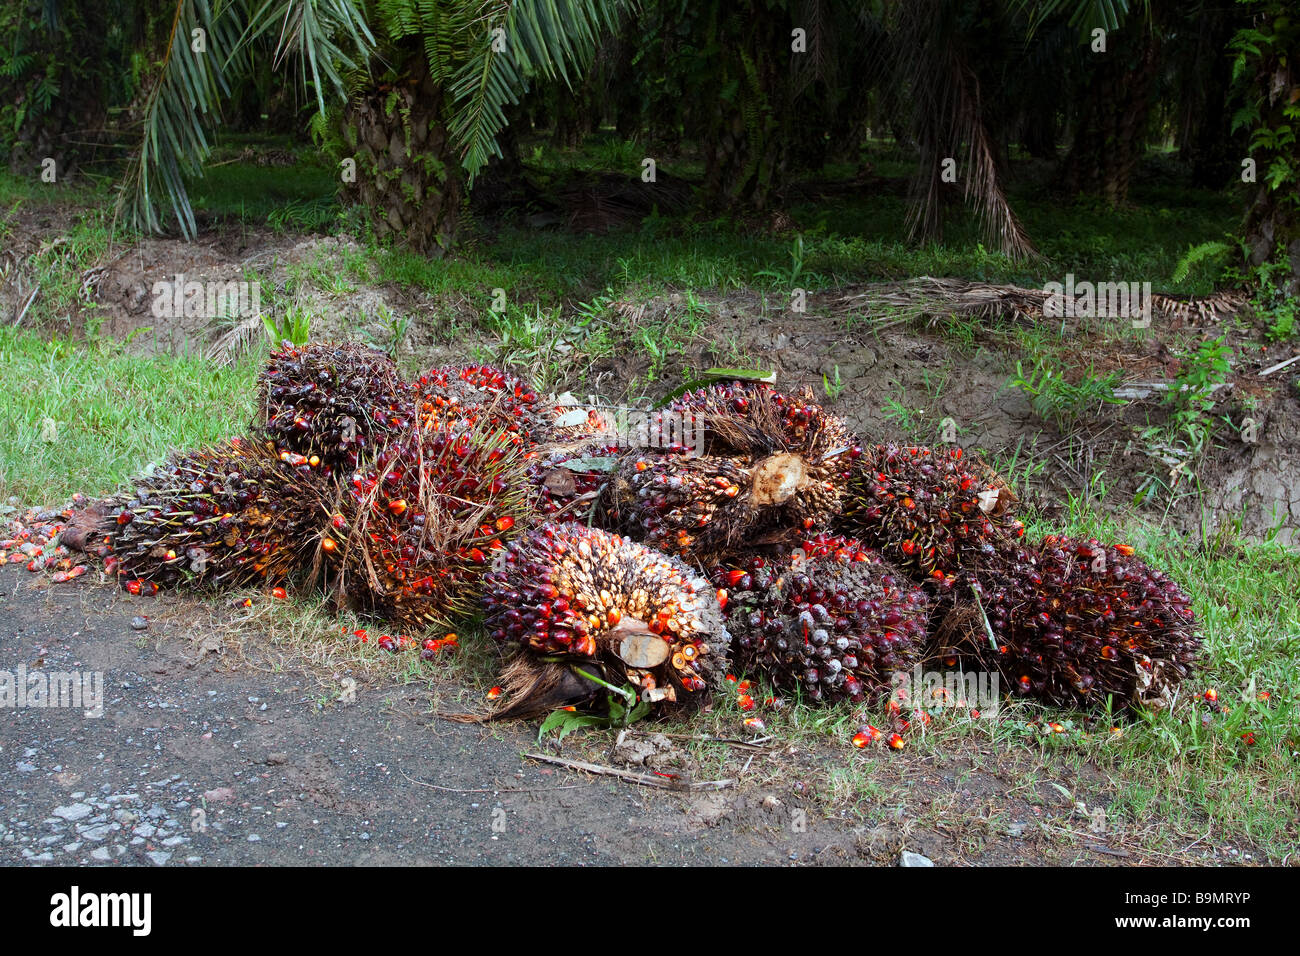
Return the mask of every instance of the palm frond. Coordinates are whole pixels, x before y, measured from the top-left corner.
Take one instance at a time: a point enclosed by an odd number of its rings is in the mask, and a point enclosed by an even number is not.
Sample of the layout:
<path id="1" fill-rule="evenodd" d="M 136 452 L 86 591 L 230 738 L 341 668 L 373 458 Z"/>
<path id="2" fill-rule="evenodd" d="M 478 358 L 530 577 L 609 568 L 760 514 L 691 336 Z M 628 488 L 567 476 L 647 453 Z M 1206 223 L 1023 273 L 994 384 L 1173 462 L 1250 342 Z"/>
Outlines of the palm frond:
<path id="1" fill-rule="evenodd" d="M 1130 0 L 1018 0 L 1018 5 L 1029 14 L 1030 34 L 1034 33 L 1044 22 L 1053 18 L 1065 11 L 1069 13 L 1068 23 L 1085 39 L 1090 36 L 1093 30 L 1098 28 L 1110 31 L 1118 29 L 1130 13 Z M 1139 0 L 1144 7 L 1149 7 L 1149 0 Z"/>
<path id="2" fill-rule="evenodd" d="M 241 0 L 177 0 L 171 30 L 160 70 L 143 109 L 141 143 L 133 157 L 118 198 L 117 214 L 134 227 L 161 233 L 166 219 L 158 208 L 165 199 L 184 236 L 191 239 L 196 232 L 194 216 L 183 180 L 184 174 L 198 175 L 210 150 L 207 134 L 217 121 L 220 98 L 230 92 L 223 69 L 232 63 L 231 53 L 236 48 L 243 12 Z M 199 36 L 203 38 L 203 53 L 192 48 Z"/>
<path id="3" fill-rule="evenodd" d="M 913 54 L 905 60 L 912 85 L 914 113 L 913 125 L 922 154 L 908 209 L 909 238 L 938 239 L 941 235 L 942 160 L 955 158 L 963 143 L 967 150 L 963 175 L 966 201 L 975 203 L 987 234 L 1005 254 L 1017 259 L 1033 257 L 1037 253 L 1007 200 L 999 172 L 995 145 L 984 116 L 978 78 L 969 66 L 952 31 L 942 0 L 911 0 L 901 21 L 903 43 Z"/>
<path id="4" fill-rule="evenodd" d="M 301 88 L 314 90 L 319 114 L 326 111 L 324 92 L 327 85 L 332 86 L 341 100 L 346 98 L 347 90 L 342 74 L 366 62 L 375 45 L 375 39 L 367 25 L 361 5 L 351 0 L 266 0 L 252 16 L 239 42 L 239 49 L 246 49 L 249 43 L 278 27 L 279 33 L 276 41 L 275 64 L 277 70 L 288 57 L 298 60 Z M 349 44 L 356 59 L 340 46 L 341 39 Z"/>
<path id="5" fill-rule="evenodd" d="M 569 86 L 593 59 L 601 32 L 613 28 L 631 0 L 502 0 L 485 6 L 471 27 L 476 40 L 467 59 L 456 71 L 450 87 L 456 110 L 449 126 L 471 181 L 492 155 L 501 155 L 495 137 L 507 124 L 504 107 L 515 104 L 531 79 L 562 80 Z"/>

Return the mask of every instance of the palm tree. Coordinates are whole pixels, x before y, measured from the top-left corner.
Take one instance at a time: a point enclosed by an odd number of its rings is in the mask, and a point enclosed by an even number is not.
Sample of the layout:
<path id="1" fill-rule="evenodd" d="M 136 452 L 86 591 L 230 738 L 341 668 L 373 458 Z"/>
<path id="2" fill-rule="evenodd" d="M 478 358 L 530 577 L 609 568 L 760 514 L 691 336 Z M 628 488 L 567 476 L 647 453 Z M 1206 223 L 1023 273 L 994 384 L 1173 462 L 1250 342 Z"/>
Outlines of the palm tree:
<path id="1" fill-rule="evenodd" d="M 258 57 L 272 57 L 277 66 L 294 65 L 299 82 L 325 117 L 331 104 L 342 103 L 343 138 L 354 150 L 356 198 L 368 209 L 377 233 L 395 235 L 418 250 L 433 253 L 447 249 L 455 238 L 465 191 L 492 156 L 500 154 L 496 138 L 506 124 L 505 110 L 535 81 L 573 81 L 593 56 L 601 32 L 612 28 L 627 5 L 626 0 L 196 0 L 175 0 L 168 41 L 161 52 L 161 68 L 141 112 L 138 143 L 120 196 L 119 211 L 132 226 L 158 231 L 174 222 L 186 237 L 196 228 L 184 178 L 200 174 L 222 103 L 236 77 L 247 75 Z"/>

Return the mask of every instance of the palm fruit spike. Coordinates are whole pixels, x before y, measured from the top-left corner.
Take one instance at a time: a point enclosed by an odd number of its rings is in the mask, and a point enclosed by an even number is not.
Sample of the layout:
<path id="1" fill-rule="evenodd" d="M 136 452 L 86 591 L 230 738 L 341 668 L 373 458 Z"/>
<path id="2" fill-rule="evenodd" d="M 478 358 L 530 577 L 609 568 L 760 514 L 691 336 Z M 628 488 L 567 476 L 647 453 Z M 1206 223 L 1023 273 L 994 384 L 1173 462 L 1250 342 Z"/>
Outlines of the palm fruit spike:
<path id="1" fill-rule="evenodd" d="M 412 391 L 402 380 L 392 359 L 382 352 L 353 343 L 318 343 L 297 347 L 285 342 L 281 349 L 273 353 L 259 376 L 259 411 L 254 430 L 275 443 L 280 451 L 317 463 L 330 470 L 350 471 L 365 464 L 390 438 L 410 422 L 414 409 Z"/>
<path id="2" fill-rule="evenodd" d="M 856 536 L 903 569 L 920 576 L 940 578 L 955 574 L 991 545 L 1021 537 L 1025 528 L 1006 508 L 1014 498 L 1001 480 L 982 463 L 966 461 L 960 448 L 946 449 L 888 444 L 875 446 L 854 458 L 848 490 L 836 527 Z"/>
<path id="3" fill-rule="evenodd" d="M 565 662 L 582 677 L 594 677 L 618 687 L 631 683 L 645 700 L 675 702 L 694 698 L 725 674 L 729 639 L 714 590 L 681 561 L 602 530 L 571 524 L 546 523 L 508 544 L 500 569 L 488 573 L 484 602 L 488 632 L 498 643 L 522 645 L 530 654 Z"/>
<path id="4" fill-rule="evenodd" d="M 960 576 L 951 587 L 957 605 L 940 628 L 940 637 L 955 649 L 969 652 L 999 675 L 1012 690 L 1050 703 L 1104 706 L 1111 697 L 1117 710 L 1133 705 L 1157 708 L 1168 705 L 1177 684 L 1188 675 L 1199 652 L 1200 641 L 1189 597 L 1166 575 L 1142 562 L 1128 545 L 1107 546 L 1096 540 L 1050 535 L 1035 549 L 1007 545 L 984 557 L 976 570 Z M 972 587 L 981 604 L 962 603 Z"/>
<path id="5" fill-rule="evenodd" d="M 799 550 L 797 557 L 751 559 L 745 567 L 715 569 L 712 579 L 726 596 L 727 623 L 733 635 L 733 665 L 750 673 L 761 673 L 779 690 L 800 692 L 812 703 L 828 703 L 846 699 L 856 702 L 878 699 L 889 689 L 894 674 L 912 666 L 922 656 L 929 601 L 923 591 L 873 553 L 848 540 L 844 545 L 822 553 L 817 546 Z"/>
<path id="6" fill-rule="evenodd" d="M 537 406 L 538 398 L 534 390 L 516 375 L 488 365 L 434 367 L 422 374 L 416 384 L 419 413 L 426 426 L 442 422 L 459 422 L 466 425 L 473 425 L 483 419 L 489 420 L 508 435 L 513 443 L 521 446 L 530 443 L 538 427 Z"/>
<path id="7" fill-rule="evenodd" d="M 521 459 L 507 435 L 483 422 L 468 430 L 453 422 L 429 427 L 417 423 L 392 440 L 367 471 L 355 473 L 344 485 L 338 502 L 325 504 L 333 513 L 320 541 L 321 552 L 341 573 L 335 584 L 359 606 L 414 633 L 429 627 L 444 629 L 476 609 L 484 571 L 516 530 L 527 523 Z"/>
<path id="8" fill-rule="evenodd" d="M 99 506 L 106 569 L 119 575 L 125 584 L 144 582 L 164 587 L 186 583 L 208 586 L 237 586 L 283 582 L 297 566 L 303 544 L 311 538 L 315 519 L 306 489 L 315 483 L 310 466 L 293 467 L 283 462 L 270 443 L 235 439 L 209 449 L 176 455 L 149 474 L 136 479 L 131 490 Z"/>

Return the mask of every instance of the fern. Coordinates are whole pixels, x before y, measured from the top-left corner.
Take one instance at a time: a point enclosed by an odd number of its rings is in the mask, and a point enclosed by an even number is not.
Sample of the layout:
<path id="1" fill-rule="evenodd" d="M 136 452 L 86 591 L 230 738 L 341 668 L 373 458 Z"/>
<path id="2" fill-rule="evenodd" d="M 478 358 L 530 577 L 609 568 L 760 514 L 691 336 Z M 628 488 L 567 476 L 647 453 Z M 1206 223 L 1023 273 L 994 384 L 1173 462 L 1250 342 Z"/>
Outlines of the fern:
<path id="1" fill-rule="evenodd" d="M 1222 241 L 1207 241 L 1191 247 L 1180 259 L 1174 268 L 1171 280 L 1174 285 L 1181 285 L 1186 281 L 1194 267 L 1203 262 L 1212 261 L 1219 259 L 1233 248 L 1230 244 Z"/>

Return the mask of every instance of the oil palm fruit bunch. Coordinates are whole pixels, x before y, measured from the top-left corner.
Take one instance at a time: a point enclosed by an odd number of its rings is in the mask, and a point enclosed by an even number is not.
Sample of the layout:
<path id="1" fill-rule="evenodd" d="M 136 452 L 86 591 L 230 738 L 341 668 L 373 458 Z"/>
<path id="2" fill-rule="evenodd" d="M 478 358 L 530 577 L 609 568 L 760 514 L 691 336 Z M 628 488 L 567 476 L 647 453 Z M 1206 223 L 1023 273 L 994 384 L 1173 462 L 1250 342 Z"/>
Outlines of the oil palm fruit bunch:
<path id="1" fill-rule="evenodd" d="M 666 453 L 632 453 L 621 462 L 599 503 L 605 521 L 657 548 L 691 558 L 715 558 L 757 541 L 799 534 L 824 526 L 838 511 L 856 445 L 844 424 L 805 397 L 786 395 L 762 384 L 715 385 L 683 396 L 670 405 L 665 417 L 678 417 L 673 426 L 686 440 L 678 443 L 702 454 Z"/>
<path id="2" fill-rule="evenodd" d="M 185 584 L 212 586 L 240 586 L 282 583 L 299 564 L 304 545 L 312 540 L 317 520 L 307 488 L 312 484 L 311 469 L 287 466 L 270 442 L 234 439 L 207 449 L 178 454 L 132 483 L 132 488 L 98 507 L 105 570 L 117 574 L 132 593 L 152 593 L 159 588 Z"/>
<path id="3" fill-rule="evenodd" d="M 411 388 L 403 382 L 392 359 L 384 353 L 355 343 L 319 343 L 297 346 L 287 343 L 273 353 L 259 376 L 259 413 L 253 429 L 261 436 L 271 440 L 292 464 L 307 463 L 331 472 L 348 472 L 361 466 L 393 436 L 410 423 L 414 409 Z"/>
<path id="4" fill-rule="evenodd" d="M 1135 705 L 1158 708 L 1168 704 L 1178 683 L 1189 674 L 1199 652 L 1200 640 L 1189 598 L 1173 580 L 1136 557 L 1132 547 L 1122 544 L 1107 546 L 1096 540 L 1049 534 L 1038 548 L 1007 546 L 982 559 L 979 568 L 960 577 L 954 589 L 960 602 L 963 582 L 979 597 L 979 607 L 959 604 L 940 627 L 940 636 L 957 651 L 972 652 L 986 667 L 997 670 L 1011 690 L 1052 704 L 1104 705 L 1111 696 L 1117 709 Z"/>
<path id="5" fill-rule="evenodd" d="M 1009 508 L 1014 499 L 1000 478 L 981 462 L 968 459 L 960 449 L 886 444 L 870 447 L 853 458 L 848 489 L 837 528 L 855 536 L 909 573 L 940 579 L 955 574 L 989 547 L 1020 538 L 1025 529 Z"/>
<path id="6" fill-rule="evenodd" d="M 781 691 L 800 692 L 813 703 L 875 700 L 888 691 L 893 675 L 918 661 L 925 645 L 929 600 L 923 590 L 858 542 L 843 538 L 824 549 L 809 542 L 794 555 L 776 558 L 753 557 L 743 567 L 719 568 L 713 572 L 713 582 L 726 592 L 727 624 L 733 635 L 733 666 L 762 675 Z"/>
<path id="7" fill-rule="evenodd" d="M 644 701 L 673 703 L 696 698 L 725 674 L 729 639 L 715 590 L 683 562 L 615 534 L 571 523 L 547 522 L 509 543 L 499 568 L 489 573 L 483 599 L 486 628 L 502 646 L 520 645 L 527 655 L 617 687 L 631 684 Z"/>
<path id="8" fill-rule="evenodd" d="M 505 433 L 512 443 L 521 447 L 531 443 L 538 424 L 536 392 L 519 377 L 490 365 L 434 367 L 422 374 L 415 384 L 419 414 L 426 425 L 456 422 L 470 427 L 485 419 Z"/>
<path id="9" fill-rule="evenodd" d="M 526 496 L 520 456 L 508 435 L 485 421 L 467 428 L 457 421 L 428 426 L 417 422 L 390 442 L 368 469 L 355 473 L 321 505 L 329 516 L 328 527 L 320 534 L 320 549 L 334 575 L 335 587 L 363 609 L 414 632 L 431 627 L 447 628 L 458 618 L 476 611 L 483 573 L 517 528 L 527 523 Z"/>

